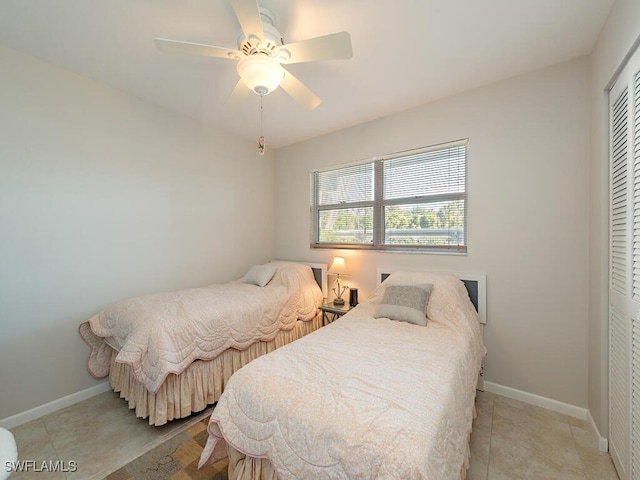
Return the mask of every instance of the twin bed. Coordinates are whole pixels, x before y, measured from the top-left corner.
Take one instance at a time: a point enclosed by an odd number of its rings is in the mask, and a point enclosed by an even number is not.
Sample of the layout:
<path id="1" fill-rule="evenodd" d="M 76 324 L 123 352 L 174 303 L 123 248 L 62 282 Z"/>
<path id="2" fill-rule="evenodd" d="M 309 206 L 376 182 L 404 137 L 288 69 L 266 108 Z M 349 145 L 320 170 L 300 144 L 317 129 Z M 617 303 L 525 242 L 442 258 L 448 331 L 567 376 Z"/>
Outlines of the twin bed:
<path id="1" fill-rule="evenodd" d="M 133 299 L 111 305 L 80 326 L 80 334 L 91 347 L 88 369 L 96 377 L 109 375 L 111 384 L 138 414 L 156 425 L 192 414 L 217 401 L 208 428 L 209 438 L 200 460 L 201 466 L 229 456 L 229 479 L 359 478 L 464 479 L 470 458 L 469 441 L 473 419 L 475 391 L 485 351 L 480 324 L 484 321 L 484 282 L 466 282 L 447 274 L 401 271 L 389 275 L 364 302 L 324 328 L 318 308 L 326 291 L 326 267 L 316 264 L 317 281 L 308 264 L 278 263 L 256 266 L 237 282 Z"/>
<path id="2" fill-rule="evenodd" d="M 112 388 L 125 399 L 138 417 L 148 418 L 151 425 L 162 425 L 171 420 L 188 416 L 216 402 L 222 393 L 228 380 L 234 372 L 256 358 L 311 333 L 323 324 L 318 309 L 326 289 L 326 265 L 283 262 L 253 266 L 242 279 L 226 283 L 173 292 L 149 295 L 121 301 L 104 309 L 79 326 L 80 336 L 91 348 L 87 368 L 96 379 L 108 376 Z"/>
<path id="3" fill-rule="evenodd" d="M 470 455 L 469 445 L 474 409 L 475 390 L 485 350 L 482 340 L 479 316 L 463 283 L 454 276 L 430 273 L 395 272 L 379 285 L 367 300 L 336 321 L 301 339 L 257 359 L 234 374 L 213 411 L 208 429 L 209 438 L 200 461 L 201 466 L 229 456 L 229 479 L 378 478 L 457 480 L 465 478 Z"/>

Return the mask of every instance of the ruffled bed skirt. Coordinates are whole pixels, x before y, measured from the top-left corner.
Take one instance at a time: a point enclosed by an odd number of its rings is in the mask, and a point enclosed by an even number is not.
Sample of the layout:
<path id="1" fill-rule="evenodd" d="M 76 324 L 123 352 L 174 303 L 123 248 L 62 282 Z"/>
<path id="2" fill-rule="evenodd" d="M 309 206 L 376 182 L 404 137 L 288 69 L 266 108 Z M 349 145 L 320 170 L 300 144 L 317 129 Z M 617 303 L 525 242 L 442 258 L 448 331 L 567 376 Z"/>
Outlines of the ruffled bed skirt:
<path id="1" fill-rule="evenodd" d="M 116 362 L 117 351 L 112 349 L 110 362 L 109 381 L 114 391 L 119 392 L 121 397 L 127 400 L 130 409 L 134 409 L 137 417 L 148 418 L 150 425 L 161 426 L 174 419 L 187 417 L 193 413 L 201 411 L 218 400 L 227 382 L 233 373 L 254 359 L 298 339 L 322 326 L 322 317 L 321 313 L 309 321 L 298 321 L 292 330 L 280 331 L 272 341 L 258 342 L 244 350 L 228 349 L 211 361 L 197 360 L 179 375 L 170 374 L 156 393 L 151 393 L 133 375 L 130 365 Z"/>

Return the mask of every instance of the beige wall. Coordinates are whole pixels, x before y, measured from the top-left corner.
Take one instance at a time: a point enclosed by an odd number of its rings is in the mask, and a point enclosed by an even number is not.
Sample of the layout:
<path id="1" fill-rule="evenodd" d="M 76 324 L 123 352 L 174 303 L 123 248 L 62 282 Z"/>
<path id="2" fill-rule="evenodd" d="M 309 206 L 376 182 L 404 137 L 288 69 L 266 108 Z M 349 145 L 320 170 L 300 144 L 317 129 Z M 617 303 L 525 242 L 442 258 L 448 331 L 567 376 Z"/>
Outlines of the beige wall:
<path id="1" fill-rule="evenodd" d="M 97 83 L 7 49 L 0 47 L 0 352 L 0 420 L 98 384 L 84 368 L 88 351 L 77 332 L 78 324 L 110 302 L 144 293 L 196 286 L 238 277 L 253 263 L 270 259 L 273 247 L 273 154 L 258 157 L 254 144 L 240 140 Z"/>
<path id="2" fill-rule="evenodd" d="M 588 59 L 584 58 L 458 95 L 378 120 L 277 150 L 275 169 L 275 256 L 329 262 L 337 251 L 309 250 L 309 172 L 313 169 L 389 153 L 468 137 L 468 252 L 467 256 L 403 254 L 342 251 L 353 276 L 348 283 L 360 289 L 364 297 L 374 288 L 376 268 L 390 266 L 487 273 L 488 286 L 488 324 L 484 332 L 488 351 L 485 380 L 580 407 L 587 407 L 588 204 L 589 109 L 588 94 Z"/>
<path id="3" fill-rule="evenodd" d="M 602 436 L 608 437 L 608 299 L 608 195 L 608 111 L 607 88 L 624 62 L 625 58 L 631 51 L 633 46 L 640 38 L 640 3 L 636 0 L 616 0 L 591 56 L 591 70 L 590 75 L 591 113 L 590 210 L 591 220 L 589 230 L 590 241 L 589 328 L 589 409 Z"/>

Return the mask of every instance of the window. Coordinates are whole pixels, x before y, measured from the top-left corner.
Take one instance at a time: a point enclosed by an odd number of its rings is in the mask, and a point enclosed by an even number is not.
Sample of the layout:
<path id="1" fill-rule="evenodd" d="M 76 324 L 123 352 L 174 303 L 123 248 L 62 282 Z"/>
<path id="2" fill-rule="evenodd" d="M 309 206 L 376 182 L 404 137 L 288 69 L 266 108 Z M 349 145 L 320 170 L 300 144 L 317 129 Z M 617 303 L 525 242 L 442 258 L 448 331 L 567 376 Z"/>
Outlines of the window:
<path id="1" fill-rule="evenodd" d="M 352 248 L 386 250 L 466 253 L 466 140 L 389 155 L 370 161 L 311 173 L 311 247 L 316 248 Z"/>

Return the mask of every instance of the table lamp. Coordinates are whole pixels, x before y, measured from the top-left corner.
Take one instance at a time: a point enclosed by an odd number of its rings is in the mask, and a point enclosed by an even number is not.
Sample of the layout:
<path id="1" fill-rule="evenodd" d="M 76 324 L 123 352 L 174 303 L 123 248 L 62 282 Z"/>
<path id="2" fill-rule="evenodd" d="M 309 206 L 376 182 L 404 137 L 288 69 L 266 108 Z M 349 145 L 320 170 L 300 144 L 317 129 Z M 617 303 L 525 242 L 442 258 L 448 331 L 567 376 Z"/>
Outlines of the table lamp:
<path id="1" fill-rule="evenodd" d="M 333 263 L 331 265 L 328 272 L 329 274 L 333 274 L 337 276 L 336 283 L 337 287 L 332 289 L 336 297 L 332 303 L 337 306 L 341 306 L 345 304 L 345 300 L 341 297 L 348 288 L 348 287 L 341 285 L 340 279 L 340 275 L 348 275 L 346 267 L 344 257 L 334 257 Z"/>

